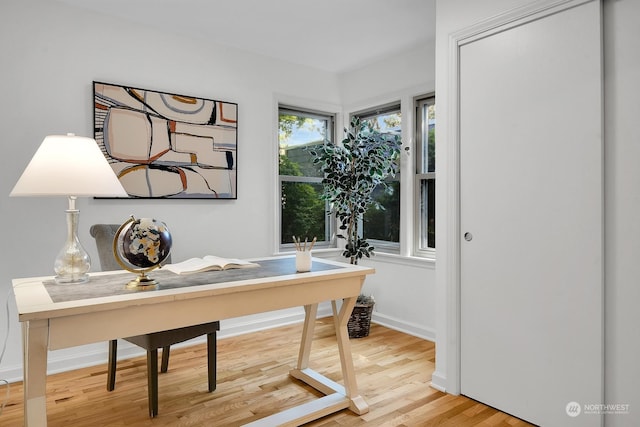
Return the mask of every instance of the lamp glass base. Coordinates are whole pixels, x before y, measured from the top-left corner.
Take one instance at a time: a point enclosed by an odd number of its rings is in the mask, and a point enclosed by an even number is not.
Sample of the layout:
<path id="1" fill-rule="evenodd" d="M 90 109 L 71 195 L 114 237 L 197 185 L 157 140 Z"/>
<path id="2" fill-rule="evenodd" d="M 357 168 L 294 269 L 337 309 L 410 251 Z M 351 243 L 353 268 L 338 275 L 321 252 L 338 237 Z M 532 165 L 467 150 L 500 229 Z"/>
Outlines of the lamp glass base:
<path id="1" fill-rule="evenodd" d="M 80 243 L 77 235 L 77 231 L 79 219 L 79 211 L 74 209 L 66 209 L 67 229 L 67 238 L 63 247 L 58 254 L 54 263 L 55 279 L 56 283 L 61 284 L 65 284 L 84 283 L 89 281 L 90 257 Z"/>

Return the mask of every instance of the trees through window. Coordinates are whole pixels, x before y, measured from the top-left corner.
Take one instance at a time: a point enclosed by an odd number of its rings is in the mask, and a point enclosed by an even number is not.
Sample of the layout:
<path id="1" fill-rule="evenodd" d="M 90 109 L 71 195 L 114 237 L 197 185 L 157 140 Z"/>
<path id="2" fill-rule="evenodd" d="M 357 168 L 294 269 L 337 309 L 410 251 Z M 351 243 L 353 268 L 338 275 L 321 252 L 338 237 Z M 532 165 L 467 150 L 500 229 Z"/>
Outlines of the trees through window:
<path id="1" fill-rule="evenodd" d="M 398 158 L 396 166 L 397 173 L 392 177 L 388 177 L 385 185 L 379 185 L 374 192 L 374 199 L 378 204 L 369 208 L 363 217 L 363 236 L 371 241 L 378 250 L 395 252 L 399 251 L 400 235 L 400 208 L 401 204 L 400 181 L 400 162 Z M 383 134 L 388 134 L 391 138 L 395 135 L 401 136 L 401 128 L 402 120 L 400 105 L 399 103 L 354 114 L 362 121 L 368 121 L 374 129 Z"/>
<path id="2" fill-rule="evenodd" d="M 334 138 L 334 119 L 333 115 L 283 107 L 279 107 L 279 177 L 280 199 L 280 246 L 293 246 L 293 236 L 310 239 L 317 238 L 317 247 L 328 245 L 331 237 L 331 229 L 326 202 L 319 198 L 322 191 L 322 174 L 314 163 L 307 149 L 320 144 L 331 143 Z"/>

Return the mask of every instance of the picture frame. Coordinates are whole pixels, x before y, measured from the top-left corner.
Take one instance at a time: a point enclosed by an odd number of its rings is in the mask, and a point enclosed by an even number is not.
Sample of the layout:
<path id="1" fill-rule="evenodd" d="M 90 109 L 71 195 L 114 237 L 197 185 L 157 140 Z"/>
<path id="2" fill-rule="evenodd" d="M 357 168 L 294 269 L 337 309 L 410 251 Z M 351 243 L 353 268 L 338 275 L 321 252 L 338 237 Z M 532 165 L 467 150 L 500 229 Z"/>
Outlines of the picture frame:
<path id="1" fill-rule="evenodd" d="M 236 103 L 176 94 L 94 81 L 93 86 L 94 108 L 94 138 L 128 194 L 130 198 L 161 199 L 237 199 L 237 181 L 238 107 Z"/>

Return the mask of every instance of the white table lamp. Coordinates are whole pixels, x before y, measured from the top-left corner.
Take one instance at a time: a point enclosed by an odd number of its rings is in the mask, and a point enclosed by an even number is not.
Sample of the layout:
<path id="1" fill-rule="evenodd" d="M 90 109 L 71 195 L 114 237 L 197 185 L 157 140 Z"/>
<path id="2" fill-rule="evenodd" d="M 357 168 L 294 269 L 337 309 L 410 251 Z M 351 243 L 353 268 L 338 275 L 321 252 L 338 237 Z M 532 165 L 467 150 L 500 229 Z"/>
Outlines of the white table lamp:
<path id="1" fill-rule="evenodd" d="M 67 238 L 64 246 L 56 258 L 54 266 L 56 282 L 62 284 L 87 282 L 90 265 L 90 257 L 80 243 L 77 235 L 79 212 L 76 208 L 75 203 L 77 197 L 128 197 L 126 192 L 94 139 L 67 134 L 46 136 L 13 189 L 9 196 L 68 196 L 69 207 L 66 211 L 67 225 Z"/>

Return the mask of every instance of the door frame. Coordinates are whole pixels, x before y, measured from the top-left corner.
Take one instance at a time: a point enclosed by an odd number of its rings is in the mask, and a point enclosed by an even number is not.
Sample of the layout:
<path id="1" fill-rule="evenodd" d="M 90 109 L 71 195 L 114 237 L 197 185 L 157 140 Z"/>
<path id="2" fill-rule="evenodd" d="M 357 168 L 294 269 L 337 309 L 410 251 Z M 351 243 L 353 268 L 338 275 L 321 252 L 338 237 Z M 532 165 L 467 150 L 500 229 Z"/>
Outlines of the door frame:
<path id="1" fill-rule="evenodd" d="M 445 271 L 446 283 L 446 329 L 444 333 L 447 346 L 445 360 L 445 378 L 435 378 L 439 375 L 434 373 L 435 388 L 457 395 L 461 393 L 461 233 L 460 127 L 460 48 L 467 44 L 533 21 L 597 0 L 542 0 L 510 10 L 457 31 L 449 35 L 448 46 L 448 64 L 449 74 L 447 92 L 448 106 L 447 111 L 448 119 L 447 133 L 448 137 L 446 170 L 448 186 L 446 198 L 446 211 L 450 213 L 445 230 L 447 245 L 447 263 Z M 604 399 L 604 389 L 600 396 Z"/>

